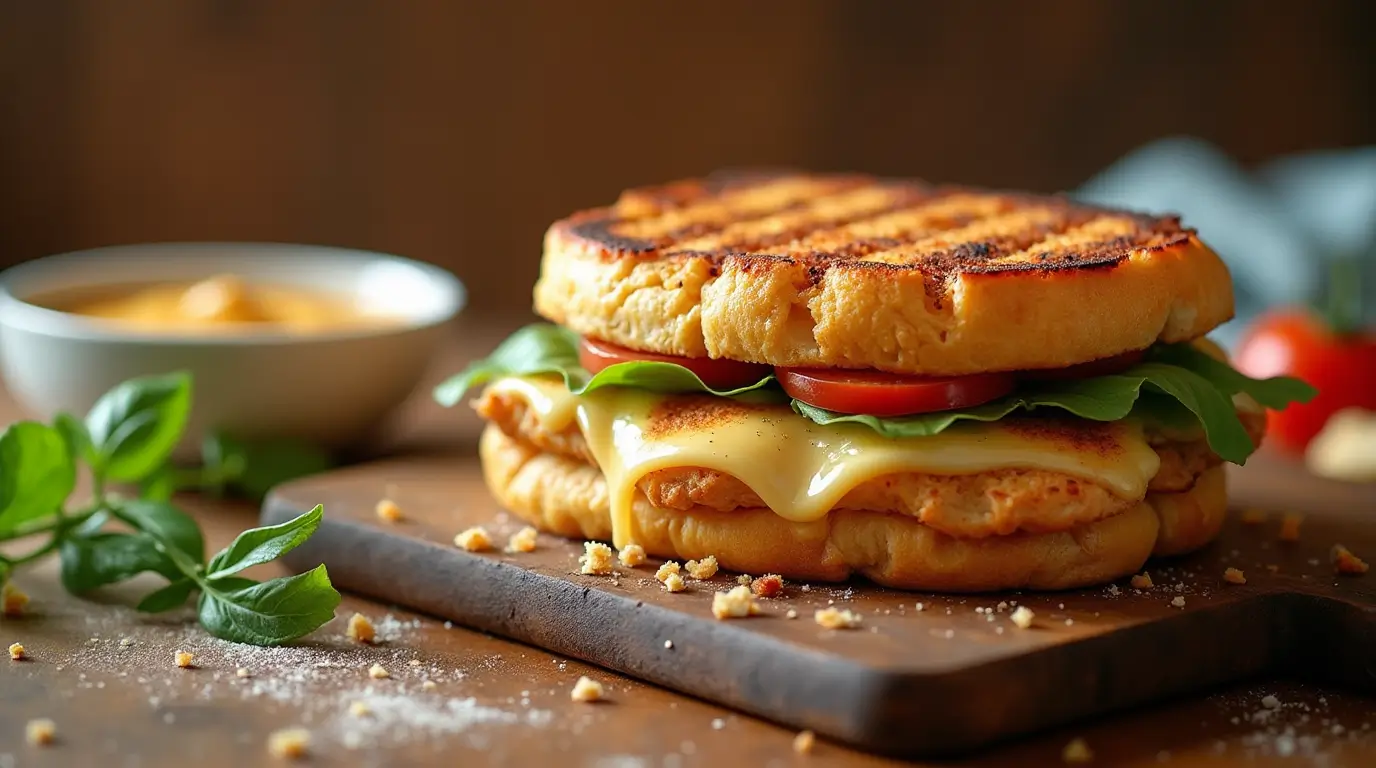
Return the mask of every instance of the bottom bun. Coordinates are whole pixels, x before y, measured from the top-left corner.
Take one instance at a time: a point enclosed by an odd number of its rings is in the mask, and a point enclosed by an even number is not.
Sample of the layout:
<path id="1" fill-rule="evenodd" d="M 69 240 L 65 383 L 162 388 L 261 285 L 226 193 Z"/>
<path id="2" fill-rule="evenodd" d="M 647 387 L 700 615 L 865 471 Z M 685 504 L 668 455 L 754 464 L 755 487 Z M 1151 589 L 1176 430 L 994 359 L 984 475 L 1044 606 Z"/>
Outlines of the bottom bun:
<path id="1" fill-rule="evenodd" d="M 655 508 L 638 492 L 633 505 L 631 539 L 655 556 L 676 559 L 698 559 L 712 554 L 725 569 L 753 574 L 774 573 L 791 579 L 841 581 L 859 573 L 885 586 L 912 590 L 972 592 L 1018 589 L 1057 590 L 1101 584 L 1137 572 L 1151 555 L 1179 554 L 1205 545 L 1219 532 L 1226 509 L 1225 473 L 1221 466 L 1204 471 L 1189 491 L 1153 495 L 1123 513 L 1065 531 L 960 539 L 933 530 L 913 518 L 895 514 L 840 509 L 815 522 L 791 522 L 762 507 L 721 512 L 703 507 L 683 511 Z M 541 529 L 572 538 L 610 541 L 612 532 L 607 484 L 598 468 L 512 439 L 492 425 L 483 434 L 480 451 L 487 486 L 503 506 Z"/>

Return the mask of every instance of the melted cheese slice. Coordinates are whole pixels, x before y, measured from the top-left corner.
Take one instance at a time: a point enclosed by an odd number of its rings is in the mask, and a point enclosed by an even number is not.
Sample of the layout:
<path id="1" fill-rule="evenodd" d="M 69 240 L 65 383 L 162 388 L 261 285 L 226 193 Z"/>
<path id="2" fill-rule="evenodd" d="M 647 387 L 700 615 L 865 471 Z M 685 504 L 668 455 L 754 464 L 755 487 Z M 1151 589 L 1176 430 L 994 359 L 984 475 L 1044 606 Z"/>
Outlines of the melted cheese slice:
<path id="1" fill-rule="evenodd" d="M 494 392 L 524 399 L 547 431 L 564 431 L 576 421 L 609 485 L 615 547 L 630 543 L 631 509 L 639 479 L 658 470 L 690 467 L 714 470 L 738 478 L 760 497 L 773 512 L 791 521 L 806 522 L 821 519 L 852 489 L 872 479 L 896 473 L 971 474 L 1000 469 L 1032 469 L 1058 472 L 1100 484 L 1127 499 L 1141 499 L 1159 467 L 1159 457 L 1148 445 L 1136 420 L 1103 423 L 1072 419 L 1011 418 L 989 423 L 963 421 L 932 437 L 889 439 L 860 424 L 820 425 L 796 414 L 787 405 L 746 403 L 710 396 L 666 395 L 624 388 L 603 388 L 583 396 L 571 395 L 558 378 L 506 378 L 489 385 Z"/>

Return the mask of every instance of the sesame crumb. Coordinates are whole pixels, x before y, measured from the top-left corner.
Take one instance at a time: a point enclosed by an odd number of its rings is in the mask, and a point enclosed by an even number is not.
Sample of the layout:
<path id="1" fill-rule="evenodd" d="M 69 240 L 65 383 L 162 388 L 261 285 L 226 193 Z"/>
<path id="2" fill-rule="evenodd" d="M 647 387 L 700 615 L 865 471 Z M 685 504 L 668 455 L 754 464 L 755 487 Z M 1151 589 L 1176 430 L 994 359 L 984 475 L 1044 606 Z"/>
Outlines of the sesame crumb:
<path id="1" fill-rule="evenodd" d="M 1254 508 L 1250 508 L 1242 511 L 1240 516 L 1240 520 L 1243 524 L 1252 525 L 1262 524 L 1267 520 L 1268 514 L 1265 510 Z"/>
<path id="2" fill-rule="evenodd" d="M 758 614 L 759 609 L 754 600 L 754 596 L 749 587 L 739 585 L 726 592 L 718 592 L 713 594 L 712 613 L 718 620 L 730 618 L 741 618 Z"/>
<path id="3" fill-rule="evenodd" d="M 1261 701 L 1262 706 L 1267 709 L 1278 709 L 1281 707 L 1281 703 L 1277 697 L 1273 695 L 1266 695 Z"/>
<path id="4" fill-rule="evenodd" d="M 1010 618 L 1013 623 L 1021 629 L 1027 629 L 1031 627 L 1035 618 L 1035 613 L 1025 606 L 1020 606 L 1010 614 Z"/>
<path id="5" fill-rule="evenodd" d="M 193 668 L 193 654 L 189 652 L 179 650 L 174 653 L 174 660 L 177 667 L 184 669 Z"/>
<path id="6" fill-rule="evenodd" d="M 418 667 L 422 665 L 422 662 L 418 659 L 412 659 L 408 661 L 408 666 L 413 667 Z"/>
<path id="7" fill-rule="evenodd" d="M 369 677 L 373 679 L 386 679 L 390 677 L 390 674 L 388 670 L 379 664 L 375 663 L 368 670 Z"/>
<path id="8" fill-rule="evenodd" d="M 736 577 L 736 584 L 744 586 L 749 586 L 753 581 L 752 577 L 748 574 L 741 574 Z"/>
<path id="9" fill-rule="evenodd" d="M 665 590 L 671 593 L 677 593 L 685 591 L 687 587 L 685 580 L 676 572 L 668 574 L 663 580 Z"/>
<path id="10" fill-rule="evenodd" d="M 672 640 L 665 640 L 664 645 L 664 649 L 673 649 L 674 645 Z"/>
<path id="11" fill-rule="evenodd" d="M 1087 763 L 1093 761 L 1093 754 L 1084 739 L 1080 738 L 1075 738 L 1064 747 L 1062 754 L 1062 760 L 1067 763 Z"/>
<path id="12" fill-rule="evenodd" d="M 534 527 L 526 526 L 521 529 L 509 537 L 506 549 L 507 553 L 527 553 L 531 552 L 536 548 L 538 532 Z"/>
<path id="13" fill-rule="evenodd" d="M 848 610 L 839 610 L 832 607 L 817 610 L 814 615 L 815 623 L 829 629 L 847 629 L 859 627 L 863 617 Z"/>
<path id="14" fill-rule="evenodd" d="M 30 602 L 29 596 L 12 583 L 7 581 L 0 589 L 0 614 L 10 617 L 18 617 L 23 615 Z"/>
<path id="15" fill-rule="evenodd" d="M 347 622 L 346 636 L 350 639 L 362 643 L 372 643 L 375 639 L 375 627 L 368 618 L 360 613 L 355 612 Z"/>
<path id="16" fill-rule="evenodd" d="M 1304 515 L 1297 513 L 1286 513 L 1282 518 L 1281 525 L 1278 537 L 1280 541 L 1293 542 L 1300 540 L 1300 531 L 1301 525 L 1304 519 Z"/>
<path id="17" fill-rule="evenodd" d="M 710 555 L 699 560 L 690 560 L 685 564 L 685 568 L 691 577 L 698 580 L 704 580 L 712 578 L 718 571 L 718 562 L 715 556 Z"/>
<path id="18" fill-rule="evenodd" d="M 646 560 L 646 552 L 643 547 L 637 544 L 629 544 L 621 549 L 618 555 L 618 559 L 621 564 L 630 567 L 635 567 L 644 564 Z"/>
<path id="19" fill-rule="evenodd" d="M 32 746 L 45 746 L 50 745 L 56 740 L 56 726 L 53 720 L 44 718 L 29 720 L 25 728 L 25 735 L 27 743 Z"/>
<path id="20" fill-rule="evenodd" d="M 377 503 L 375 511 L 378 518 L 387 522 L 392 523 L 400 522 L 404 517 L 401 509 L 393 500 L 384 498 Z"/>
<path id="21" fill-rule="evenodd" d="M 19 643 L 13 643 L 8 648 L 10 659 L 14 661 L 20 661 L 27 658 L 25 649 L 23 645 Z"/>
<path id="22" fill-rule="evenodd" d="M 593 680 L 586 676 L 581 676 L 572 689 L 570 694 L 572 700 L 582 702 L 595 702 L 603 700 L 604 689 L 601 683 Z"/>
<path id="23" fill-rule="evenodd" d="M 1170 604 L 1174 607 L 1180 608 L 1184 609 L 1186 602 L 1184 596 L 1177 596 L 1172 599 Z"/>
<path id="24" fill-rule="evenodd" d="M 133 646 L 135 644 L 135 640 L 129 637 L 125 637 L 120 640 L 119 645 L 125 648 Z"/>
<path id="25" fill-rule="evenodd" d="M 355 701 L 350 705 L 349 712 L 355 717 L 364 717 L 372 713 L 371 711 L 365 702 L 361 701 Z"/>
<path id="26" fill-rule="evenodd" d="M 1354 554 L 1341 544 L 1336 544 L 1330 552 L 1330 559 L 1334 566 L 1337 573 L 1344 575 L 1358 575 L 1366 573 L 1369 569 L 1369 564 Z"/>
<path id="27" fill-rule="evenodd" d="M 671 560 L 663 563 L 656 571 L 655 578 L 664 583 L 671 574 L 679 574 L 681 570 L 681 566 L 676 562 Z"/>
<path id="28" fill-rule="evenodd" d="M 611 547 L 601 542 L 588 541 L 584 542 L 584 554 L 579 557 L 580 573 L 587 575 L 606 575 L 613 572 L 613 559 Z"/>
<path id="29" fill-rule="evenodd" d="M 788 619 L 796 619 L 799 615 L 797 610 L 789 608 L 784 616 Z"/>
<path id="30" fill-rule="evenodd" d="M 1238 585 L 1246 584 L 1246 578 L 1244 572 L 1234 567 L 1230 567 L 1225 569 L 1222 577 L 1224 582 L 1229 584 Z"/>
<path id="31" fill-rule="evenodd" d="M 1066 618 L 1064 621 L 1065 626 L 1073 626 L 1075 622 L 1072 618 Z"/>
<path id="32" fill-rule="evenodd" d="M 251 677 L 252 675 L 251 671 L 247 668 L 243 667 L 239 667 L 235 672 L 236 677 L 246 679 Z"/>
<path id="33" fill-rule="evenodd" d="M 1110 584 L 1107 589 L 1108 594 L 1113 597 L 1117 597 L 1121 591 L 1119 587 L 1115 584 Z"/>
<path id="34" fill-rule="evenodd" d="M 1153 582 L 1150 574 L 1145 572 L 1133 576 L 1130 581 L 1130 585 L 1136 589 L 1149 589 L 1153 587 Z"/>
<path id="35" fill-rule="evenodd" d="M 792 746 L 794 752 L 800 754 L 807 754 L 811 752 L 815 743 L 815 735 L 813 731 L 809 730 L 805 730 L 798 733 L 793 739 Z"/>
<path id="36" fill-rule="evenodd" d="M 917 612 L 921 612 L 925 611 L 926 607 L 924 603 L 918 601 L 914 607 Z"/>
<path id="37" fill-rule="evenodd" d="M 782 577 L 776 574 L 766 574 L 752 580 L 750 584 L 750 589 L 754 595 L 765 598 L 773 598 L 779 596 L 783 590 L 783 582 Z"/>
<path id="38" fill-rule="evenodd" d="M 310 735 L 308 731 L 302 728 L 287 728 L 270 733 L 268 740 L 268 752 L 275 757 L 285 759 L 300 759 L 306 757 L 309 751 L 310 743 Z"/>
<path id="39" fill-rule="evenodd" d="M 427 679 L 422 682 L 421 687 L 422 691 L 431 692 L 436 690 L 438 686 L 436 682 L 432 680 Z"/>
<path id="40" fill-rule="evenodd" d="M 475 526 L 462 531 L 454 537 L 454 545 L 469 552 L 487 551 L 493 546 L 490 536 L 483 526 Z"/>

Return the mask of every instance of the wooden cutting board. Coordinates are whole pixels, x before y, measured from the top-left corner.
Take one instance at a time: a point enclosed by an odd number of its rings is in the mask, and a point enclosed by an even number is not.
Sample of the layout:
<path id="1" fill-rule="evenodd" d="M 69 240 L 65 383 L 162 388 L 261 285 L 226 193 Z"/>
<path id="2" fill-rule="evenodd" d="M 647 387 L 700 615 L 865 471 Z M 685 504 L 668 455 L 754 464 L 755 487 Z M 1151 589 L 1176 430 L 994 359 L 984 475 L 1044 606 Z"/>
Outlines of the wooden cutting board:
<path id="1" fill-rule="evenodd" d="M 1233 497 L 1238 506 L 1271 510 L 1263 524 L 1248 525 L 1232 514 L 1219 543 L 1190 557 L 1148 564 L 1155 587 L 1136 591 L 1126 583 L 1074 592 L 952 596 L 899 592 L 864 584 L 789 584 L 782 598 L 763 601 L 763 616 L 718 622 L 710 614 L 711 594 L 734 586 L 734 574 L 723 573 L 680 594 L 667 594 L 653 578 L 655 564 L 621 570 L 618 578 L 577 574 L 581 544 L 542 534 L 536 552 L 470 554 L 451 545 L 454 534 L 472 525 L 485 525 L 499 545 L 523 524 L 489 499 L 473 457 L 405 458 L 350 468 L 294 482 L 277 489 L 264 505 L 264 523 L 278 523 L 322 502 L 327 513 L 319 533 L 288 557 L 288 566 L 301 571 L 324 561 L 337 586 L 594 663 L 798 729 L 808 729 L 862 749 L 898 756 L 947 756 L 1034 731 L 1263 673 L 1300 675 L 1366 693 L 1376 693 L 1376 571 L 1361 577 L 1335 577 L 1328 552 L 1338 542 L 1376 562 L 1376 487 L 1317 482 L 1291 466 L 1259 459 L 1233 476 Z M 814 610 L 834 604 L 864 615 L 860 630 L 826 630 L 813 621 Z M 1280 542 L 1277 535 L 1281 510 L 1307 512 L 1299 543 Z M 379 521 L 374 508 L 382 497 L 396 501 L 407 518 L 399 524 Z M 1014 603 L 1035 611 L 1035 626 L 1021 631 L 1008 617 Z M 1221 580 L 1227 567 L 1242 569 L 1248 583 L 1236 587 Z"/>

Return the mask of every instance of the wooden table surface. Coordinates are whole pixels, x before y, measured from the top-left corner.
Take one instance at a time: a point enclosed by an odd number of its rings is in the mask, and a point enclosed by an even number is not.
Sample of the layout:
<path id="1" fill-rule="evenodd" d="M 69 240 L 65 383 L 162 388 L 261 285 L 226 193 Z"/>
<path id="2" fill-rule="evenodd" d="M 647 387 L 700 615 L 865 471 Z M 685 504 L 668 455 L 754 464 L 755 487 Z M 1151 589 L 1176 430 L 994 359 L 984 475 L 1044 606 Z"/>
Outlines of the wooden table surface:
<path id="1" fill-rule="evenodd" d="M 0 768 L 99 764 L 115 766 L 229 766 L 267 764 L 266 738 L 274 729 L 299 725 L 312 732 L 312 765 L 458 764 L 596 766 L 790 765 L 886 766 L 890 762 L 821 742 L 806 756 L 792 752 L 793 732 L 571 660 L 393 607 L 347 596 L 336 619 L 298 646 L 270 650 L 232 645 L 207 636 L 181 615 L 143 617 L 128 606 L 151 582 L 135 582 L 82 601 L 63 592 L 54 560 L 20 571 L 15 581 L 34 597 L 31 616 L 0 620 L 0 647 L 20 641 L 33 658 L 0 664 Z M 1236 766 L 1283 765 L 1366 766 L 1376 764 L 1376 701 L 1299 682 L 1262 680 L 1188 700 L 1112 717 L 991 749 L 957 764 L 976 766 L 1059 765 L 1064 744 L 1083 737 L 1100 765 Z M 433 406 L 425 390 L 403 407 L 379 444 L 385 454 L 447 451 L 456 462 L 471 461 L 477 419 Z M 180 500 L 202 521 L 211 548 L 221 547 L 240 529 L 256 523 L 257 509 L 246 503 L 187 498 Z M 469 329 L 437 363 L 435 377 L 459 367 L 469 351 L 485 350 L 495 333 Z M 344 619 L 357 610 L 375 619 L 385 642 L 370 648 L 344 639 Z M 24 723 L 40 716 L 56 721 L 59 741 L 46 749 L 23 744 Z M 584 674 L 605 683 L 611 701 L 584 705 L 570 700 L 569 687 Z M 193 651 L 197 668 L 181 670 L 172 663 L 175 650 Z M 0 391 L 0 425 L 22 416 Z M 390 680 L 371 680 L 365 670 L 376 662 L 392 671 Z M 358 701 L 369 711 L 362 716 L 350 712 Z"/>

